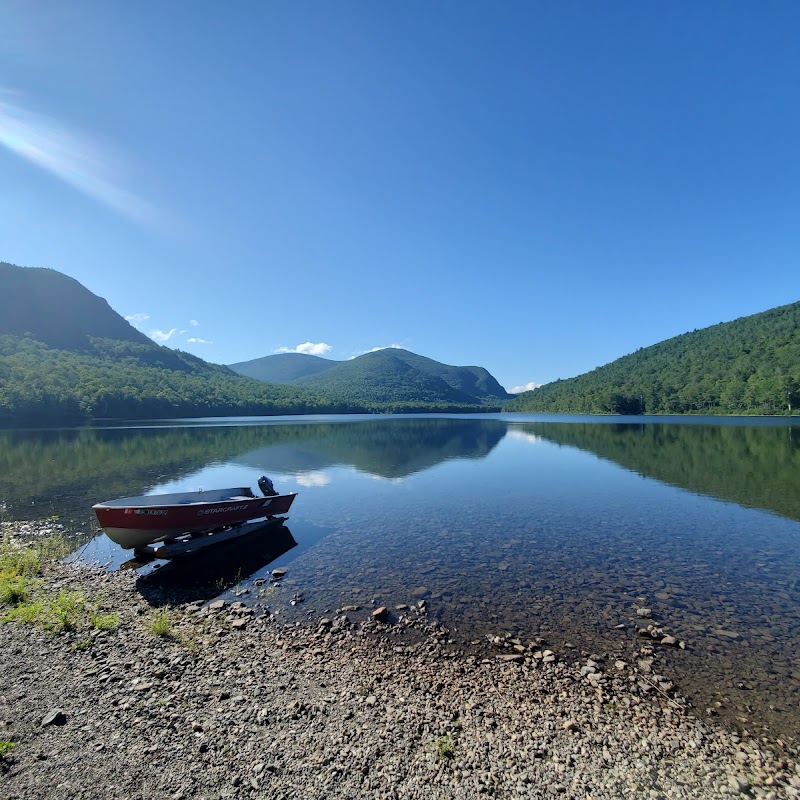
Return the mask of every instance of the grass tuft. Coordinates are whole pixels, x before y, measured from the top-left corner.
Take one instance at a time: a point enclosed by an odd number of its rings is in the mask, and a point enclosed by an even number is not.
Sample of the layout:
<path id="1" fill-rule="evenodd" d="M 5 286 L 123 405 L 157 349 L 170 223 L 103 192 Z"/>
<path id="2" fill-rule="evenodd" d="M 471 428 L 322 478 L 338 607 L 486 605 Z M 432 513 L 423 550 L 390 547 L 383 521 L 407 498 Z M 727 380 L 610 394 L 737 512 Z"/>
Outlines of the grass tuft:
<path id="1" fill-rule="evenodd" d="M 455 748 L 452 736 L 448 733 L 437 740 L 435 744 L 437 756 L 440 760 L 447 760 L 452 759 L 455 755 Z"/>
<path id="2" fill-rule="evenodd" d="M 13 622 L 21 624 L 37 624 L 43 611 L 43 604 L 41 600 L 37 599 L 30 599 L 19 603 L 11 608 L 0 618 L 0 622 Z"/>
<path id="3" fill-rule="evenodd" d="M 32 589 L 32 582 L 27 576 L 18 576 L 16 577 L 0 577 L 0 605 L 16 605 L 29 599 Z"/>
<path id="4" fill-rule="evenodd" d="M 13 539 L 2 539 L 0 543 L 0 579 L 11 579 L 21 577 L 29 577 L 37 574 L 41 571 L 42 559 L 37 549 L 24 545 Z"/>
<path id="5" fill-rule="evenodd" d="M 71 650 L 78 652 L 91 649 L 93 645 L 94 641 L 91 636 L 87 636 L 74 642 L 71 646 Z"/>
<path id="6" fill-rule="evenodd" d="M 79 591 L 68 591 L 63 589 L 54 597 L 48 597 L 40 592 L 35 596 L 26 596 L 20 599 L 0 617 L 0 624 L 9 622 L 34 625 L 54 634 L 87 629 L 94 630 L 111 630 L 119 625 L 119 616 L 116 612 L 102 613 L 95 603 L 88 601 L 84 593 Z"/>
<path id="7" fill-rule="evenodd" d="M 87 612 L 87 603 L 85 595 L 80 592 L 61 589 L 56 597 L 50 602 L 44 605 L 44 614 L 41 619 L 42 627 L 52 632 L 63 632 L 76 630 L 79 626 L 82 619 Z"/>
<path id="8" fill-rule="evenodd" d="M 151 620 L 150 629 L 153 634 L 160 637 L 168 637 L 172 635 L 172 623 L 169 611 L 165 606 L 155 611 Z"/>
<path id="9" fill-rule="evenodd" d="M 5 539 L 0 542 L 0 605 L 10 605 L 15 606 L 26 601 L 30 598 L 35 583 L 34 578 L 41 570 L 41 559 L 39 555 L 34 549 L 22 545 L 14 540 Z"/>
<path id="10" fill-rule="evenodd" d="M 13 539 L 0 539 L 0 606 L 10 607 L 0 617 L 0 623 L 10 622 L 35 625 L 51 633 L 59 633 L 85 629 L 109 630 L 119 626 L 119 614 L 101 612 L 98 600 L 91 602 L 83 592 L 61 589 L 56 596 L 49 596 L 43 591 L 39 579 L 44 563 L 60 557 L 69 545 L 65 537 L 47 537 L 31 545 L 25 545 Z"/>
<path id="11" fill-rule="evenodd" d="M 89 624 L 94 629 L 103 631 L 112 630 L 119 626 L 120 620 L 118 612 L 101 613 L 95 609 L 89 613 Z"/>

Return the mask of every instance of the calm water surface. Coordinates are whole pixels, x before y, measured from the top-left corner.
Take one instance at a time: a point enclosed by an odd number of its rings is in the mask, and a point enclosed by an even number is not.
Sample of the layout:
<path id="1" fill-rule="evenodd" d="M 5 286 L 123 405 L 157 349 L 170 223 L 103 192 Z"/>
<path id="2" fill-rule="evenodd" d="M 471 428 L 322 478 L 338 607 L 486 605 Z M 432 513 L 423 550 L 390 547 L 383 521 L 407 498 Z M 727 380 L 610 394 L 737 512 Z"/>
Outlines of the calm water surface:
<path id="1" fill-rule="evenodd" d="M 299 492 L 286 530 L 269 542 L 247 543 L 228 552 L 228 562 L 167 567 L 140 580 L 141 592 L 156 602 L 164 586 L 181 587 L 199 599 L 208 599 L 225 587 L 252 588 L 248 602 L 262 602 L 285 619 L 321 616 L 347 604 L 393 606 L 426 598 L 430 612 L 453 631 L 454 646 L 481 648 L 486 633 L 544 637 L 553 650 L 581 654 L 637 650 L 636 605 L 650 607 L 656 623 L 687 643 L 687 650 L 659 650 L 660 662 L 704 714 L 707 708 L 750 730 L 797 737 L 800 728 L 800 421 L 752 419 L 600 418 L 494 415 L 477 417 L 345 417 L 207 420 L 68 430 L 0 432 L 0 514 L 14 520 L 56 515 L 76 536 L 76 553 L 116 567 L 129 557 L 97 533 L 90 506 L 97 501 L 141 493 L 254 484 L 259 474 L 268 473 L 280 490 Z M 263 597 L 251 583 L 277 566 L 289 566 L 286 580 Z M 292 608 L 289 600 L 300 590 L 305 600 Z"/>

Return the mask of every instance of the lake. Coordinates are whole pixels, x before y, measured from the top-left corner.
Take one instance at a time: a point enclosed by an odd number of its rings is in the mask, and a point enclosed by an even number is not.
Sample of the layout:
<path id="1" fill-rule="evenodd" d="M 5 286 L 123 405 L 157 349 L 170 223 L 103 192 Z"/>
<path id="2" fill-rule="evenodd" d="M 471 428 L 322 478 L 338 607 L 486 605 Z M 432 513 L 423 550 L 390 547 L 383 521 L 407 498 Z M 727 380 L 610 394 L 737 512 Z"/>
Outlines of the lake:
<path id="1" fill-rule="evenodd" d="M 225 592 L 265 606 L 285 620 L 319 619 L 346 605 L 360 606 L 362 617 L 375 605 L 426 603 L 430 614 L 449 628 L 453 648 L 487 652 L 487 634 L 540 638 L 565 658 L 624 651 L 634 658 L 639 647 L 637 607 L 651 608 L 653 622 L 686 643 L 686 649 L 660 648 L 657 653 L 663 670 L 693 702 L 701 716 L 709 713 L 754 732 L 797 737 L 800 723 L 800 420 L 755 418 L 581 417 L 497 414 L 474 416 L 363 416 L 184 420 L 74 429 L 0 431 L 0 514 L 5 519 L 39 519 L 55 514 L 75 537 L 75 556 L 118 567 L 130 557 L 98 533 L 90 505 L 113 497 L 227 485 L 255 485 L 259 474 L 269 474 L 279 490 L 299 492 L 285 529 L 270 542 L 261 540 L 195 564 L 142 569 L 141 591 L 156 603 L 166 589 L 203 601 Z M 277 586 L 260 585 L 276 566 L 287 567 L 287 577 Z"/>

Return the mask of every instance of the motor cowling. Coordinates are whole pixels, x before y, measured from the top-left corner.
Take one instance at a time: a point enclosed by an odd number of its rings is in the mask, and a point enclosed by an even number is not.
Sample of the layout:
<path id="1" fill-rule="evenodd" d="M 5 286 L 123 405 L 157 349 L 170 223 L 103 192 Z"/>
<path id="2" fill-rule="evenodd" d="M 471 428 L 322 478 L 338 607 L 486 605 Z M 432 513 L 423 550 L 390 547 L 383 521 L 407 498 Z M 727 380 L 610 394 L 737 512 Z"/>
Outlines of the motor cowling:
<path id="1" fill-rule="evenodd" d="M 258 486 L 264 496 L 270 497 L 278 494 L 270 478 L 262 475 L 258 480 Z"/>

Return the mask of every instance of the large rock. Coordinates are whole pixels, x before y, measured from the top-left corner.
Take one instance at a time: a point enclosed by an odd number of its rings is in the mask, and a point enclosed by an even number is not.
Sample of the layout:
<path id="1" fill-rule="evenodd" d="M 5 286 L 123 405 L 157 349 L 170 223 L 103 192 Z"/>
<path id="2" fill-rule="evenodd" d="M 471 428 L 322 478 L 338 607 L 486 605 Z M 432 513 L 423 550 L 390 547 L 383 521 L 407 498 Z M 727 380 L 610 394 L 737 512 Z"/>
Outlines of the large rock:
<path id="1" fill-rule="evenodd" d="M 67 720 L 65 713 L 59 708 L 52 708 L 41 721 L 41 727 L 44 727 L 52 725 L 64 725 Z"/>

